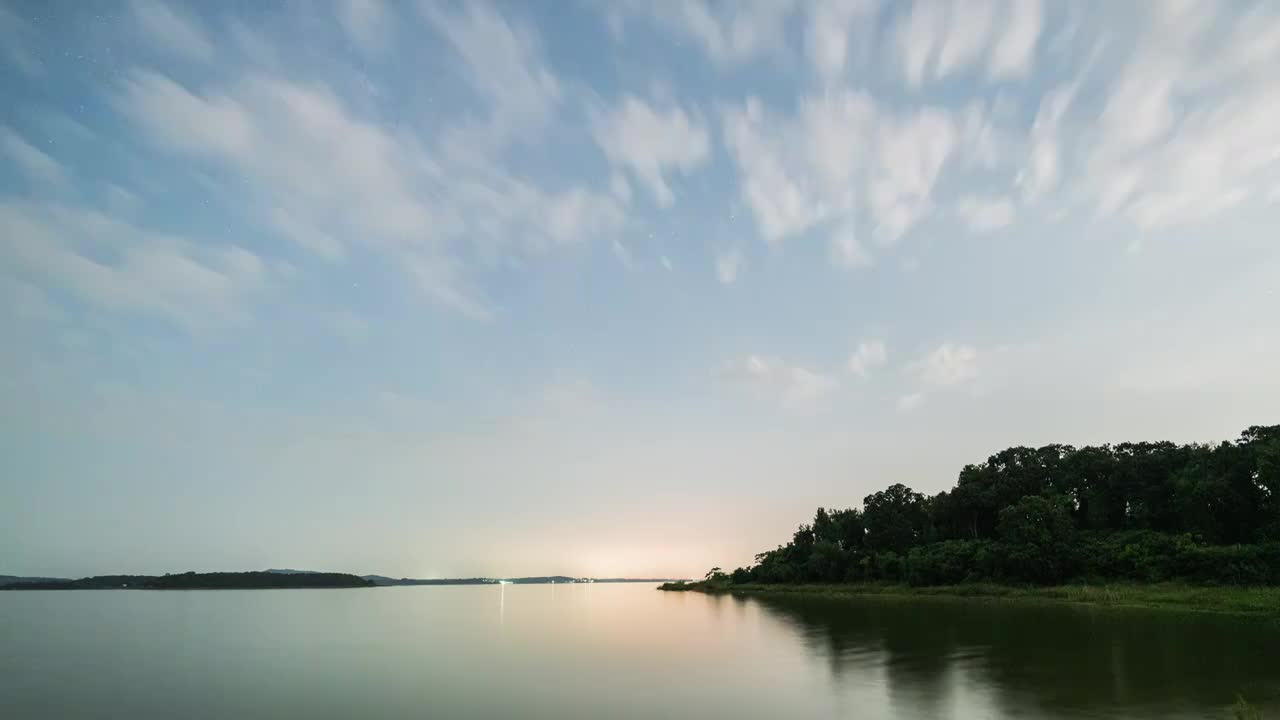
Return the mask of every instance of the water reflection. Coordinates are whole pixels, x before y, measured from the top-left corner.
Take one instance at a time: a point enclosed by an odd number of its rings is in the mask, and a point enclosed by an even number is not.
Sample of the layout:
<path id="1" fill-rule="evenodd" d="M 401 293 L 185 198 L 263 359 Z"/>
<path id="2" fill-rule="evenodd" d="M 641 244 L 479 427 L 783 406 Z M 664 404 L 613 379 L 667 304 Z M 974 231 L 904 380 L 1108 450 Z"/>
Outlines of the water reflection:
<path id="1" fill-rule="evenodd" d="M 852 685 L 872 684 L 881 672 L 893 706 L 911 715 L 943 717 L 966 705 L 986 705 L 988 710 L 1006 716 L 1203 717 L 1207 708 L 1227 708 L 1237 692 L 1269 710 L 1280 706 L 1280 628 L 1276 623 L 1163 611 L 1138 611 L 1055 605 L 1026 605 L 938 599 L 903 600 L 870 597 L 851 601 L 806 597 L 770 597 L 738 601 L 755 602 L 797 634 L 810 652 L 825 659 L 835 682 Z"/>
<path id="2" fill-rule="evenodd" d="M 0 718 L 170 718 L 179 707 L 184 717 L 225 718 L 441 717 L 460 720 L 601 718 L 857 718 L 861 720 L 1009 718 L 1200 718 L 1222 716 L 1237 690 L 1264 707 L 1269 718 L 1280 709 L 1280 627 L 1227 618 L 1065 607 L 873 598 L 845 602 L 807 598 L 758 599 L 656 591 L 652 586 L 515 586 L 388 587 L 374 590 L 0 593 Z"/>

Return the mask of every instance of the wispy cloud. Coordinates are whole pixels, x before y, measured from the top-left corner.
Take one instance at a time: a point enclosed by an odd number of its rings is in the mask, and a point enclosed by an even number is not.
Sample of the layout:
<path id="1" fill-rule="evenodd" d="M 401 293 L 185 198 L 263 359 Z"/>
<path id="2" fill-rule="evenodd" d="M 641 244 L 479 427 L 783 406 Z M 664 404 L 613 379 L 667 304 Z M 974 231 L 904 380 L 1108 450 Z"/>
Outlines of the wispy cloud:
<path id="1" fill-rule="evenodd" d="M 957 386 L 973 380 L 979 375 L 979 354 L 976 348 L 971 345 L 963 344 L 943 343 L 910 366 L 909 370 L 918 376 L 922 384 L 928 387 L 941 388 Z"/>
<path id="2" fill-rule="evenodd" d="M 1084 184 L 1096 198 L 1098 213 L 1121 213 L 1141 229 L 1153 230 L 1197 222 L 1242 204 L 1259 183 L 1275 177 L 1280 158 L 1280 110 L 1273 84 L 1258 68 L 1280 59 L 1280 17 L 1248 14 L 1225 24 L 1220 6 L 1144 5 L 1150 25 L 1136 40 L 1136 49 L 1110 88 L 1098 127 L 1086 134 L 1090 147 Z"/>
<path id="3" fill-rule="evenodd" d="M 62 166 L 49 155 L 32 145 L 8 127 L 0 126 L 0 154 L 6 157 L 32 181 L 38 184 L 53 186 L 62 185 L 66 179 Z"/>
<path id="4" fill-rule="evenodd" d="M 780 403 L 785 409 L 796 410 L 812 408 L 839 388 L 839 382 L 833 375 L 785 362 L 778 358 L 752 354 L 732 364 L 729 370 L 730 377 L 744 383 L 754 391 L 761 393 Z"/>
<path id="5" fill-rule="evenodd" d="M 0 344 L 1 454 L 33 472 L 18 507 L 59 509 L 0 517 L 39 548 L 106 535 L 136 546 L 128 513 L 101 513 L 103 499 L 130 508 L 255 496 L 255 512 L 207 512 L 210 548 L 296 510 L 376 519 L 374 548 L 306 536 L 298 545 L 322 554 L 435 547 L 475 513 L 524 524 L 530 504 L 552 503 L 583 516 L 653 498 L 681 496 L 692 470 L 711 498 L 731 494 L 757 509 L 724 515 L 701 509 L 670 525 L 694 546 L 701 516 L 752 526 L 716 533 L 745 543 L 707 564 L 759 549 L 788 488 L 775 483 L 780 468 L 858 498 L 897 472 L 942 483 L 959 463 L 1011 442 L 1224 438 L 1280 407 L 1276 215 L 1280 208 L 1280 7 L 1267 3 L 1043 3 L 1032 0 L 709 0 L 575 4 L 340 0 L 319 10 L 295 3 L 214 6 L 173 0 L 122 0 L 116 23 L 102 23 L 93 7 L 0 2 L 0 61 L 7 71 L 0 170 L 0 320 L 13 341 Z M 195 499 L 171 468 L 196 469 L 218 492 Z M 62 475 L 46 477 L 48 444 L 26 438 L 57 435 Z M 509 555 L 477 534 L 473 557 Z M 351 503 L 298 506 L 306 495 L 347 498 Z M 400 559 L 409 572 L 434 559 L 416 551 Z M 550 556 L 546 543 L 520 555 L 532 564 Z M 379 487 L 350 495 L 355 474 Z M 875 472 L 852 466 L 881 451 Z M 95 532 L 102 516 L 127 532 Z"/>
<path id="6" fill-rule="evenodd" d="M 618 202 L 608 194 L 577 187 L 549 190 L 510 174 L 483 151 L 462 156 L 450 150 L 460 135 L 448 135 L 437 149 L 409 133 L 394 131 L 358 114 L 325 86 L 292 82 L 267 74 L 252 74 L 217 89 L 195 90 L 153 71 L 135 70 L 127 75 L 115 97 L 116 105 L 152 143 L 235 172 L 256 191 L 259 217 L 281 235 L 330 260 L 341 258 L 352 243 L 392 257 L 435 301 L 474 316 L 490 314 L 467 279 L 468 261 L 507 253 L 528 254 L 607 233 L 619 227 L 624 217 Z M 438 19 L 470 53 L 490 31 L 513 43 L 516 36 L 490 10 L 472 9 L 469 16 Z M 497 93 L 498 79 L 485 74 L 508 72 L 500 64 L 476 68 L 477 81 L 485 93 Z M 526 101 L 501 100 L 497 114 L 529 110 Z M 550 111 L 533 99 L 535 115 Z"/>
<path id="7" fill-rule="evenodd" d="M 472 2 L 456 12 L 439 4 L 430 3 L 422 5 L 426 16 L 456 52 L 462 69 L 477 94 L 489 103 L 488 121 L 480 126 L 455 128 L 445 145 L 460 148 L 490 150 L 511 141 L 534 138 L 551 119 L 562 98 L 561 83 L 543 60 L 540 40 L 535 29 L 504 16 L 486 2 Z"/>
<path id="8" fill-rule="evenodd" d="M 920 87 L 927 78 L 939 79 L 984 64 L 988 79 L 995 80 L 1025 76 L 1030 73 L 1043 23 L 1043 8 L 1038 0 L 917 0 L 899 18 L 895 32 L 896 45 L 904 77 L 911 87 Z"/>
<path id="9" fill-rule="evenodd" d="M 705 0 L 691 0 L 687 2 L 668 4 L 656 4 L 641 2 L 623 2 L 618 10 L 632 18 L 649 20 L 669 31 L 674 31 L 696 41 L 713 62 L 722 65 L 733 65 L 771 53 L 779 53 L 785 50 L 785 23 L 796 4 L 793 0 L 751 0 L 730 4 L 709 2 Z M 616 16 L 619 22 L 625 16 L 621 14 Z"/>
<path id="10" fill-rule="evenodd" d="M 989 75 L 993 78 L 1024 77 L 1031 72 L 1036 47 L 1042 30 L 1044 10 L 1039 0 L 1011 0 L 1007 7 L 1009 14 L 1002 33 L 994 45 L 988 66 Z"/>
<path id="11" fill-rule="evenodd" d="M 743 107 L 727 109 L 724 119 L 725 143 L 738 166 L 741 197 L 751 209 L 762 237 L 772 243 L 821 227 L 832 228 L 831 242 L 839 257 L 859 257 L 848 251 L 852 229 L 858 227 L 858 207 L 866 207 L 871 234 L 882 244 L 892 244 L 932 210 L 932 192 L 946 162 L 956 150 L 959 137 L 958 122 L 944 109 L 928 107 L 904 114 L 883 109 L 872 96 L 860 91 L 844 91 L 803 98 L 795 117 L 782 117 L 765 109 L 761 101 L 750 97 Z"/>
<path id="12" fill-rule="evenodd" d="M 885 343 L 879 339 L 861 342 L 850 356 L 847 363 L 850 373 L 864 379 L 874 369 L 884 365 L 887 361 L 887 353 Z"/>
<path id="13" fill-rule="evenodd" d="M 0 203 L 0 250 L 12 265 L 52 283 L 94 307 L 111 312 L 131 312 L 160 316 L 193 331 L 244 319 L 243 309 L 250 295 L 266 286 L 270 268 L 257 255 L 237 245 L 209 245 L 178 236 L 163 234 L 82 208 L 32 202 L 9 201 Z"/>
<path id="14" fill-rule="evenodd" d="M 656 109 L 636 97 L 627 96 L 614 108 L 596 114 L 593 132 L 596 142 L 611 162 L 630 171 L 638 181 L 646 186 L 659 206 L 668 207 L 674 203 L 675 197 L 665 178 L 667 171 L 677 171 L 688 174 L 706 161 L 709 150 L 708 132 L 698 119 L 689 117 L 682 108 Z"/>
<path id="15" fill-rule="evenodd" d="M 870 47 L 872 38 L 871 34 L 880 4 L 879 0 L 834 0 L 808 3 L 807 33 L 805 47 L 807 55 L 816 72 L 827 82 L 838 81 L 847 70 L 852 54 L 862 47 Z"/>
<path id="16" fill-rule="evenodd" d="M 980 352 L 971 345 L 946 342 L 906 366 L 906 373 L 914 389 L 898 399 L 897 404 L 898 411 L 907 412 L 919 408 L 931 394 L 969 386 L 980 377 Z"/>
<path id="17" fill-rule="evenodd" d="M 156 46 L 174 55 L 192 60 L 207 61 L 214 57 L 214 47 L 197 19 L 160 0 L 130 0 L 131 17 L 147 40 Z"/>

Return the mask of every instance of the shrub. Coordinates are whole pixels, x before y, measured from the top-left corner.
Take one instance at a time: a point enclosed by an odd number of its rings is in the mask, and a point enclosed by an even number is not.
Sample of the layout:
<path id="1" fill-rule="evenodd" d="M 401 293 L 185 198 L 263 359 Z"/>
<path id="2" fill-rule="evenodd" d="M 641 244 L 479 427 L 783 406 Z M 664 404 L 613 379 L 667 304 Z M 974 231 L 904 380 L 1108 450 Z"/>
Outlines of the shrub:
<path id="1" fill-rule="evenodd" d="M 970 580 L 986 579 L 989 573 L 979 565 L 979 554 L 986 560 L 990 552 L 990 543 L 983 541 L 951 540 L 913 548 L 908 554 L 905 562 L 907 582 L 912 585 L 939 585 L 956 584 Z"/>

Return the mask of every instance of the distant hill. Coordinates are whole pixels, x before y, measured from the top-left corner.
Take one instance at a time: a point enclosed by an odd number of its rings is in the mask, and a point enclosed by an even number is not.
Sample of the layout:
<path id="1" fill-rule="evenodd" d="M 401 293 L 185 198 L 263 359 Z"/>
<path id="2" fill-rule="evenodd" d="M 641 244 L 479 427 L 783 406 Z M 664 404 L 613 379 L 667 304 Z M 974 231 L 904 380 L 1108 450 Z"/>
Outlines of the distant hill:
<path id="1" fill-rule="evenodd" d="M 48 579 L 2 585 L 0 590 L 84 590 L 127 589 L 161 590 L 228 589 L 303 589 L 372 587 L 373 583 L 354 575 L 337 573 L 277 573 L 260 571 L 237 573 L 232 572 L 171 574 L 160 576 L 126 575 L 95 576 L 73 580 Z"/>
<path id="2" fill-rule="evenodd" d="M 374 574 L 362 576 L 285 568 L 239 573 L 187 573 L 158 576 L 130 575 L 107 575 L 73 579 L 0 575 L 0 589 L 217 589 L 354 587 L 371 586 L 440 586 L 508 584 L 651 583 L 670 582 L 669 578 L 576 578 L 568 576 L 535 576 L 512 578 L 490 578 L 486 577 L 421 579 L 392 577 Z"/>
<path id="3" fill-rule="evenodd" d="M 394 578 L 378 575 L 367 575 L 362 578 L 368 580 L 379 586 L 440 585 L 469 585 L 496 584 L 499 580 L 488 578 L 469 578 L 435 579 Z"/>
<path id="4" fill-rule="evenodd" d="M 36 582 L 54 582 L 65 581 L 65 578 L 35 577 L 16 576 L 6 575 L 0 575 L 0 587 L 11 584 L 29 583 Z"/>

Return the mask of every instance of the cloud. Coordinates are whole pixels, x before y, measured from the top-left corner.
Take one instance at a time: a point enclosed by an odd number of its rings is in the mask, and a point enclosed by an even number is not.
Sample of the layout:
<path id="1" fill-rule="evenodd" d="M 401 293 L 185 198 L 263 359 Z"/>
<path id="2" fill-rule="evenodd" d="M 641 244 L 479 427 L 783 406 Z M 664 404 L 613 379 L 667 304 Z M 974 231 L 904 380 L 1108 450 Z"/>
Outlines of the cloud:
<path id="1" fill-rule="evenodd" d="M 376 52 L 385 43 L 389 24 L 392 20 L 389 9 L 383 0 L 341 0 L 338 6 L 338 18 L 343 27 L 356 45 L 365 52 Z"/>
<path id="2" fill-rule="evenodd" d="M 740 195 L 751 210 L 761 235 L 770 244 L 823 226 L 830 227 L 833 256 L 844 265 L 868 265 L 870 261 L 856 241 L 859 206 L 866 207 L 871 235 L 883 245 L 892 244 L 932 210 L 932 192 L 948 159 L 956 152 L 961 130 L 953 117 L 944 109 L 927 106 L 901 113 L 882 108 L 865 92 L 845 90 L 801 98 L 796 115 L 790 118 L 767 111 L 758 99 L 750 97 L 741 108 L 728 108 L 724 114 L 725 145 L 738 166 Z"/>
<path id="3" fill-rule="evenodd" d="M 445 145 L 468 148 L 477 145 L 487 149 L 501 146 L 510 141 L 535 137 L 550 120 L 562 96 L 561 84 L 543 60 L 538 36 L 533 29 L 517 22 L 510 22 L 486 2 L 471 2 L 455 13 L 435 4 L 424 5 L 426 16 L 455 50 L 474 89 L 490 105 L 487 125 L 455 131 Z"/>
<path id="4" fill-rule="evenodd" d="M 988 233 L 1009 226 L 1014 221 L 1015 209 L 1013 203 L 1007 198 L 1002 197 L 994 198 L 982 198 L 971 195 L 961 197 L 957 204 L 957 212 L 974 233 Z"/>
<path id="5" fill-rule="evenodd" d="M 972 381 L 978 376 L 979 368 L 978 363 L 979 353 L 972 345 L 944 343 L 910 366 L 908 370 L 915 374 L 923 385 L 930 388 L 943 388 L 952 387 Z"/>
<path id="6" fill-rule="evenodd" d="M 624 12 L 633 17 L 647 19 L 670 31 L 680 34 L 697 42 L 715 64 L 731 65 L 748 61 L 765 54 L 782 52 L 786 47 L 785 24 L 796 4 L 793 0 L 744 0 L 740 2 L 718 3 L 700 0 L 674 3 L 624 2 L 611 5 L 610 25 L 621 27 L 620 13 Z"/>
<path id="7" fill-rule="evenodd" d="M 872 369 L 882 366 L 887 362 L 887 354 L 885 344 L 879 340 L 873 340 L 860 343 L 850 356 L 847 363 L 849 372 L 854 375 L 865 378 Z"/>
<path id="8" fill-rule="evenodd" d="M 153 71 L 134 71 L 128 75 L 117 98 L 117 105 L 155 144 L 231 167 L 257 186 L 269 218 L 285 233 L 309 247 L 327 246 L 329 242 L 303 240 L 305 234 L 321 237 L 332 230 L 402 237 L 418 233 L 435 221 L 447 225 L 447 218 L 439 218 L 415 196 L 412 186 L 415 175 L 431 175 L 414 167 L 413 158 L 422 156 L 372 124 L 350 115 L 337 97 L 322 87 L 297 85 L 265 76 L 252 76 L 225 90 L 198 94 Z"/>
<path id="9" fill-rule="evenodd" d="M 170 53 L 190 60 L 203 61 L 211 60 L 214 55 L 214 47 L 200 26 L 197 20 L 186 15 L 160 0 L 129 0 L 132 17 L 148 40 L 157 47 Z"/>
<path id="10" fill-rule="evenodd" d="M 906 366 L 906 373 L 915 381 L 916 389 L 899 398 L 896 405 L 899 411 L 908 412 L 920 407 L 929 395 L 936 392 L 950 391 L 973 384 L 979 378 L 979 353 L 972 345 L 944 343 Z"/>
<path id="11" fill-rule="evenodd" d="M 789 123 L 766 113 L 761 102 L 752 96 L 741 109 L 729 109 L 724 115 L 724 136 L 726 147 L 738 165 L 740 194 L 752 211 L 761 235 L 766 241 L 774 242 L 806 230 L 824 218 L 828 212 L 818 199 L 810 196 L 805 175 L 815 172 L 794 150 L 804 146 L 803 128 L 797 123 Z"/>
<path id="12" fill-rule="evenodd" d="M 619 207 L 610 196 L 578 187 L 559 193 L 548 195 L 530 189 L 532 205 L 525 210 L 532 217 L 537 218 L 537 202 L 545 205 L 547 214 L 545 226 L 549 237 L 558 244 L 572 243 L 584 240 L 589 236 L 608 234 L 620 227 L 623 221 L 623 215 Z"/>
<path id="13" fill-rule="evenodd" d="M 665 270 L 669 271 L 673 270 L 673 266 L 671 260 L 665 255 L 660 256 L 660 263 Z"/>
<path id="14" fill-rule="evenodd" d="M 810 408 L 839 388 L 839 381 L 831 375 L 786 363 L 779 359 L 753 354 L 732 364 L 729 370 L 730 377 L 745 383 L 754 390 L 774 399 L 787 409 L 794 410 Z"/>
<path id="15" fill-rule="evenodd" d="M 936 46 L 946 30 L 947 19 L 942 2 L 925 1 L 913 3 L 909 14 L 899 20 L 895 35 L 897 49 L 901 57 L 903 73 L 909 85 L 919 87 L 924 80 L 927 66 L 935 52 Z"/>
<path id="16" fill-rule="evenodd" d="M 513 175 L 481 153 L 459 157 L 446 147 L 436 150 L 407 131 L 385 127 L 360 116 L 323 85 L 295 83 L 265 74 L 252 74 L 220 88 L 195 91 L 151 70 L 128 72 L 114 99 L 117 107 L 149 141 L 165 149 L 236 173 L 257 203 L 256 211 L 274 230 L 324 259 L 339 260 L 353 245 L 379 253 L 399 267 L 435 302 L 481 318 L 490 312 L 468 278 L 470 269 L 493 265 L 493 259 L 513 254 L 526 256 L 612 232 L 624 222 L 621 208 L 612 196 L 579 186 L 546 189 Z M 440 140 L 446 146 L 459 137 L 455 133 Z"/>
<path id="17" fill-rule="evenodd" d="M 849 60 L 851 40 L 855 25 L 859 25 L 859 31 L 872 30 L 871 25 L 880 7 L 880 0 L 825 0 L 808 3 L 808 21 L 806 41 L 806 53 L 816 72 L 829 83 L 843 76 Z M 855 41 L 870 39 L 865 37 L 858 37 Z"/>
<path id="18" fill-rule="evenodd" d="M 876 230 L 884 242 L 894 242 L 930 210 L 932 191 L 944 164 L 955 148 L 957 129 L 951 117 L 943 110 L 927 107 L 907 117 L 882 119 L 879 136 L 880 169 L 871 180 L 868 192 L 871 212 L 878 222 Z"/>
<path id="19" fill-rule="evenodd" d="M 956 71 L 963 70 L 979 60 L 985 50 L 999 10 L 995 3 L 981 0 L 957 0 L 950 5 L 946 32 L 939 44 L 935 67 L 936 76 L 942 78 Z"/>
<path id="20" fill-rule="evenodd" d="M 1030 72 L 1043 21 L 1043 11 L 1038 0 L 917 0 L 898 18 L 893 38 L 903 75 L 910 87 L 919 88 L 929 78 L 939 80 L 980 65 L 985 57 L 988 80 L 999 80 L 1026 76 Z"/>
<path id="21" fill-rule="evenodd" d="M 63 184 L 66 179 L 64 170 L 58 162 L 42 151 L 30 144 L 10 128 L 0 125 L 0 154 L 6 157 L 34 183 L 55 186 Z"/>
<path id="22" fill-rule="evenodd" d="M 1081 139 L 1089 148 L 1080 184 L 1093 197 L 1099 215 L 1120 214 L 1142 230 L 1156 230 L 1199 222 L 1235 207 L 1275 178 L 1280 164 L 1280 96 L 1270 75 L 1260 70 L 1280 62 L 1280 17 L 1263 6 L 1229 20 L 1222 15 L 1226 7 L 1209 4 L 1144 4 L 1146 29 L 1133 40 L 1135 49 L 1109 89 L 1098 125 L 1083 132 Z"/>
<path id="23" fill-rule="evenodd" d="M 1030 74 L 1036 46 L 1041 33 L 1043 21 L 1043 10 L 1040 0 L 1009 0 L 1007 21 L 1003 23 L 1004 31 L 993 47 L 988 67 L 989 76 L 994 79 L 1024 77 Z"/>
<path id="24" fill-rule="evenodd" d="M 721 284 L 726 285 L 733 284 L 736 280 L 738 274 L 745 262 L 741 252 L 737 250 L 731 250 L 718 255 L 716 259 L 716 272 L 717 278 Z"/>
<path id="25" fill-rule="evenodd" d="M 1042 98 L 1029 134 L 1029 147 L 1026 167 L 1018 175 L 1015 182 L 1021 187 L 1023 199 L 1028 202 L 1034 201 L 1055 187 L 1062 173 L 1061 168 L 1059 130 L 1062 119 L 1072 102 L 1077 90 L 1077 85 L 1072 83 L 1057 87 Z"/>
<path id="26" fill-rule="evenodd" d="M 193 331 L 243 319 L 244 304 L 250 295 L 266 287 L 269 270 L 258 256 L 239 246 L 201 244 L 185 237 L 155 232 L 93 211 L 69 206 L 9 200 L 0 203 L 0 250 L 12 265 L 56 285 L 97 309 L 160 316 Z"/>
<path id="27" fill-rule="evenodd" d="M 648 187 L 659 207 L 671 207 L 675 198 L 666 181 L 666 173 L 675 170 L 687 175 L 704 163 L 709 155 L 709 133 L 698 119 L 689 117 L 680 107 L 672 107 L 665 111 L 658 110 L 629 94 L 613 109 L 597 113 L 593 121 L 593 137 L 611 163 L 629 170 L 638 181 Z M 630 194 L 615 191 L 615 195 Z"/>

